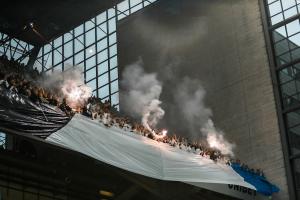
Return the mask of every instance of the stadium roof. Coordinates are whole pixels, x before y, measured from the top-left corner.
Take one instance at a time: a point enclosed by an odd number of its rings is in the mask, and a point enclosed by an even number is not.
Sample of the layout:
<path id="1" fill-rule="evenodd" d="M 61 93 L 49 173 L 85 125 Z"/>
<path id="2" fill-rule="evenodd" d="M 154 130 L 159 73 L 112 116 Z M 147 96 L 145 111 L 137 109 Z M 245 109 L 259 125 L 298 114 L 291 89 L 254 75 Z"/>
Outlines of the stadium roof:
<path id="1" fill-rule="evenodd" d="M 61 1 L 57 0 L 37 1 L 33 0 L 21 1 L 4 0 L 1 2 L 0 13 L 0 31 L 9 35 L 34 45 L 42 45 L 55 38 L 67 31 L 81 24 L 85 21 L 110 8 L 123 0 L 91 0 L 87 1 L 77 0 L 67 0 Z M 38 33 L 34 31 L 29 27 L 32 22 Z"/>

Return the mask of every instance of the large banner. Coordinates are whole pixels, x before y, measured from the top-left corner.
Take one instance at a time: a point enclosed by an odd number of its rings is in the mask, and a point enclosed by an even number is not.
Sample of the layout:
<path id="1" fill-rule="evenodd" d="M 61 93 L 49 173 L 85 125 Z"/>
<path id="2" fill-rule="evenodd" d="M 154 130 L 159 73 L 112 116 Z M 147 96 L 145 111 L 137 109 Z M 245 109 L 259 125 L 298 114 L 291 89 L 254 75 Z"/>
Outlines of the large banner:
<path id="1" fill-rule="evenodd" d="M 0 129 L 5 132 L 9 132 L 10 131 L 15 133 L 28 134 L 44 138 L 55 132 L 68 123 L 70 119 L 66 114 L 56 107 L 41 103 L 34 103 L 30 101 L 28 97 L 18 94 L 16 91 L 0 87 Z"/>
<path id="2" fill-rule="evenodd" d="M 273 193 L 272 186 L 264 179 L 262 180 L 253 176 L 249 177 L 244 176 L 240 169 L 236 169 L 226 164 L 215 162 L 208 158 L 173 147 L 169 145 L 113 126 L 109 128 L 97 120 L 93 120 L 78 113 L 71 119 L 62 111 L 57 107 L 37 102 L 33 103 L 28 97 L 19 94 L 15 91 L 0 86 L 0 131 L 40 137 L 50 143 L 74 150 L 95 159 L 122 169 L 145 176 L 162 180 L 183 182 L 239 198 L 244 195 L 243 199 L 260 199 L 264 196 L 257 195 L 256 191 L 269 196 Z M 240 188 L 239 191 L 235 188 Z"/>

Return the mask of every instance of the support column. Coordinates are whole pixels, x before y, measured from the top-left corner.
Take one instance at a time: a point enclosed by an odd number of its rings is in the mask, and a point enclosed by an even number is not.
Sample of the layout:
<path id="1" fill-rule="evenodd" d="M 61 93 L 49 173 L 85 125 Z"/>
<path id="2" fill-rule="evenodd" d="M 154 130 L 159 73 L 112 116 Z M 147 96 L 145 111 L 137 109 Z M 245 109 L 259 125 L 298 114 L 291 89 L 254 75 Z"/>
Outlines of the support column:
<path id="1" fill-rule="evenodd" d="M 31 51 L 29 55 L 29 59 L 27 65 L 30 69 L 33 69 L 34 62 L 36 61 L 38 55 L 41 48 L 40 46 L 35 46 Z"/>

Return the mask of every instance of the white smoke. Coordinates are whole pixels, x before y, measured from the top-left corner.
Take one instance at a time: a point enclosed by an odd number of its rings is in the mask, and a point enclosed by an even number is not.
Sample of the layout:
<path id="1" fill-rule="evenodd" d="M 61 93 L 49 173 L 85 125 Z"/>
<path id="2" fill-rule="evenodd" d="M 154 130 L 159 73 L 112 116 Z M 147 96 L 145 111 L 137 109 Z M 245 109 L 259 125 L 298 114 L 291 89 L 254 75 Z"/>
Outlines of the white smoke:
<path id="1" fill-rule="evenodd" d="M 201 128 L 208 120 L 208 119 L 212 117 L 212 113 L 211 109 L 207 108 L 204 103 L 204 100 L 206 92 L 198 80 L 191 79 L 186 76 L 183 80 L 179 80 L 176 88 L 174 94 L 174 98 L 181 115 L 183 115 L 185 122 L 184 122 L 187 126 L 191 135 L 195 138 L 198 131 L 200 126 Z"/>
<path id="2" fill-rule="evenodd" d="M 150 103 L 143 108 L 142 124 L 149 130 L 152 130 L 157 124 L 159 120 L 163 117 L 165 113 L 163 109 L 160 107 L 161 101 L 158 100 L 158 99 L 154 99 L 150 101 Z"/>
<path id="3" fill-rule="evenodd" d="M 176 105 L 184 119 L 184 122 L 187 126 L 189 130 L 188 130 L 193 139 L 195 139 L 199 137 L 198 133 L 200 128 L 201 137 L 205 137 L 207 142 L 210 147 L 220 150 L 224 154 L 234 156 L 233 151 L 235 145 L 230 143 L 225 139 L 223 131 L 217 129 L 214 124 L 212 120 L 212 113 L 211 109 L 206 106 L 204 101 L 206 93 L 200 82 L 196 80 L 185 77 L 178 85 L 175 90 L 174 96 Z"/>
<path id="4" fill-rule="evenodd" d="M 50 74 L 49 74 L 39 81 L 43 86 L 44 87 L 56 93 L 60 99 L 61 99 L 65 98 L 68 105 L 73 109 L 77 109 L 81 107 L 85 104 L 87 100 L 92 94 L 91 88 L 84 84 L 84 80 L 83 75 L 81 71 L 78 67 L 75 66 L 75 67 L 63 72 L 54 72 Z"/>
<path id="5" fill-rule="evenodd" d="M 207 142 L 211 148 L 214 148 L 220 150 L 221 153 L 225 155 L 229 155 L 234 156 L 233 150 L 235 146 L 235 145 L 230 143 L 224 138 L 224 134 L 223 131 L 219 130 L 216 129 L 212 120 L 210 118 L 202 129 L 201 127 L 201 132 L 205 135 L 206 135 Z"/>
<path id="6" fill-rule="evenodd" d="M 161 103 L 159 99 L 160 95 L 162 91 L 162 83 L 157 80 L 157 73 L 146 73 L 142 67 L 143 63 L 140 59 L 139 61 L 133 64 L 126 67 L 122 75 L 121 85 L 124 89 L 121 95 L 123 107 L 122 107 L 126 113 L 128 113 L 134 117 L 142 117 L 142 123 L 147 129 L 151 131 L 156 126 L 159 121 L 165 114 L 164 110 L 160 107 Z"/>

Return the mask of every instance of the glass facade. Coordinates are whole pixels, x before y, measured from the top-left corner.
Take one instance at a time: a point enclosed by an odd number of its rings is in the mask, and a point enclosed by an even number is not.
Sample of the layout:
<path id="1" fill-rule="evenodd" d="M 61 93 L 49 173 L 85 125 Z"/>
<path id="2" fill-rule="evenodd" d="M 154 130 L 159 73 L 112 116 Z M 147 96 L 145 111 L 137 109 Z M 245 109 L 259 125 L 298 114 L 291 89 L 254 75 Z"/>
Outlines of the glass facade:
<path id="1" fill-rule="evenodd" d="M 265 0 L 265 4 L 268 21 L 268 29 L 271 41 L 271 46 L 274 57 L 274 70 L 276 73 L 276 78 L 275 82 L 277 82 L 280 96 L 281 108 L 279 109 L 281 112 L 280 116 L 283 122 L 284 132 L 281 133 L 286 140 L 287 141 L 285 147 L 287 151 L 289 164 L 288 169 L 291 173 L 292 179 L 291 181 L 293 186 L 294 194 L 298 194 L 297 199 L 300 199 L 300 189 L 299 185 L 300 181 L 300 115 L 300 11 L 300 0 Z"/>
<path id="2" fill-rule="evenodd" d="M 297 0 L 267 0 L 268 7 L 269 12 L 270 24 L 273 25 L 274 25 L 280 22 L 284 21 L 289 18 L 295 15 L 299 14 L 300 8 L 300 2 Z"/>
<path id="3" fill-rule="evenodd" d="M 23 41 L 13 38 L 11 38 L 7 35 L 3 33 L 0 33 L 0 55 L 6 55 L 9 60 L 14 59 L 14 60 L 24 64 L 26 65 L 29 59 L 29 54 L 30 52 L 33 48 L 33 46 Z"/>
<path id="4" fill-rule="evenodd" d="M 120 3 L 114 7 L 102 13 L 52 41 L 48 44 L 42 47 L 39 53 L 35 66 L 41 71 L 64 71 L 74 67 L 81 69 L 84 76 L 85 82 L 93 90 L 93 94 L 103 100 L 109 99 L 113 105 L 118 105 L 116 106 L 119 110 L 119 90 L 118 73 L 117 40 L 117 21 L 122 19 L 135 12 L 156 1 L 157 0 L 127 0 Z"/>

